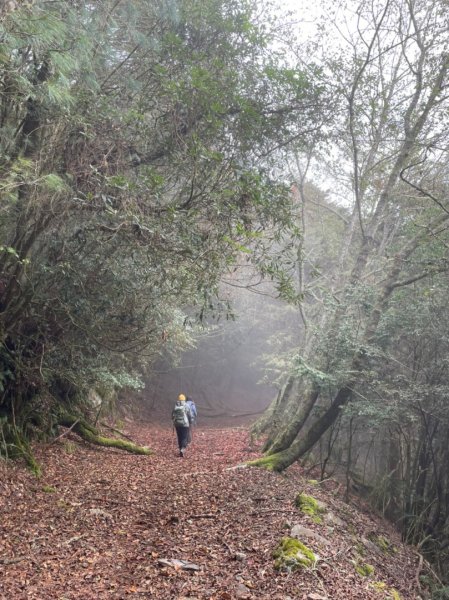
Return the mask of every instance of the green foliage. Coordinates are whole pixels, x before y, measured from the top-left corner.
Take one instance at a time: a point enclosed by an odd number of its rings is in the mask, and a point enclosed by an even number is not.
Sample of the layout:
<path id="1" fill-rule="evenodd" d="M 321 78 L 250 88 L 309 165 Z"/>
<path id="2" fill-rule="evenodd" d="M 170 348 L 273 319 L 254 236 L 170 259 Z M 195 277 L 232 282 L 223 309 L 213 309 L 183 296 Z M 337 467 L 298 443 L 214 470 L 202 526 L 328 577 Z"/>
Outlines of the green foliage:
<path id="1" fill-rule="evenodd" d="M 65 453 L 69 455 L 75 454 L 76 452 L 76 444 L 75 444 L 72 442 L 65 440 L 64 441 L 63 448 Z"/>
<path id="2" fill-rule="evenodd" d="M 432 593 L 432 600 L 448 600 L 449 598 L 449 586 L 445 586 L 435 589 Z"/>
<path id="3" fill-rule="evenodd" d="M 0 455 L 10 459 L 20 458 L 24 460 L 29 469 L 39 478 L 41 475 L 41 469 L 34 457 L 31 447 L 23 430 L 16 425 L 8 420 L 7 415 L 0 414 Z"/>
<path id="4" fill-rule="evenodd" d="M 39 183 L 43 191 L 51 193 L 61 193 L 67 191 L 67 186 L 63 179 L 59 175 L 50 173 L 45 175 L 44 175 Z"/>
<path id="5" fill-rule="evenodd" d="M 449 586 L 442 585 L 440 580 L 437 581 L 433 575 L 428 574 L 424 574 L 419 576 L 419 580 L 422 587 L 425 588 L 426 593 L 434 600 L 449 600 Z"/>
<path id="6" fill-rule="evenodd" d="M 316 384 L 323 387 L 328 385 L 335 384 L 335 380 L 334 376 L 320 370 L 312 366 L 307 364 L 301 356 L 297 356 L 293 373 L 297 377 L 306 377 L 312 381 Z"/>
<path id="7" fill-rule="evenodd" d="M 231 313 L 217 294 L 220 278 L 244 253 L 252 266 L 276 284 L 280 295 L 293 295 L 291 283 L 292 266 L 286 263 L 289 240 L 296 234 L 289 186 L 272 176 L 280 156 L 274 151 L 287 134 L 297 139 L 302 129 L 314 128 L 315 100 L 318 104 L 323 91 L 301 70 L 288 66 L 280 50 L 273 52 L 272 41 L 279 38 L 269 7 L 262 21 L 259 3 L 245 0 L 183 0 L 179 3 L 117 2 L 110 0 L 90 5 L 65 1 L 36 3 L 11 12 L 1 22 L 0 143 L 0 193 L 1 201 L 0 304 L 2 412 L 10 418 L 14 412 L 26 436 L 40 429 L 52 432 L 60 405 L 89 410 L 88 391 L 101 388 L 111 393 L 121 388 L 139 388 L 144 374 L 161 355 L 173 358 L 194 343 L 195 323 Z"/>

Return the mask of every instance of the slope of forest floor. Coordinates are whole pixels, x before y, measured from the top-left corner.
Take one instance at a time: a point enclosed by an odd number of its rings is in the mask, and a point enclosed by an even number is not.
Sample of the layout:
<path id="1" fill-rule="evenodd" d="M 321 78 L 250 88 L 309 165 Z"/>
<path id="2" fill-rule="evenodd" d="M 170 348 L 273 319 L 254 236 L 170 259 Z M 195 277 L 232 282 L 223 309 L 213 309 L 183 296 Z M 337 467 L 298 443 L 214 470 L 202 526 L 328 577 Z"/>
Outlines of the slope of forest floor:
<path id="1" fill-rule="evenodd" d="M 168 428 L 128 424 L 127 431 L 134 439 L 156 450 L 154 457 L 136 456 L 113 450 L 93 447 L 69 436 L 52 445 L 37 447 L 36 454 L 45 471 L 40 481 L 18 464 L 0 464 L 0 598 L 42 600 L 50 599 L 71 600 L 142 598 L 231 600 L 236 599 L 345 599 L 417 598 L 417 575 L 418 559 L 412 548 L 404 547 L 388 523 L 351 503 L 343 503 L 341 486 L 331 480 L 319 486 L 302 478 L 299 466 L 282 475 L 255 469 L 231 468 L 258 455 L 248 448 L 248 435 L 245 429 L 197 429 L 186 459 L 178 458 L 174 435 Z M 314 568 L 291 573 L 274 570 L 272 553 L 279 541 L 296 522 L 320 534 L 307 544 L 320 556 Z M 333 519 L 318 523 L 295 508 L 294 499 L 300 490 L 323 501 Z M 391 553 L 365 541 L 377 536 L 388 539 L 395 548 Z M 186 571 L 177 564 L 161 563 L 162 559 L 188 560 L 199 567 L 199 571 Z M 363 577 L 355 569 L 356 564 L 368 564 L 374 567 L 373 575 Z"/>

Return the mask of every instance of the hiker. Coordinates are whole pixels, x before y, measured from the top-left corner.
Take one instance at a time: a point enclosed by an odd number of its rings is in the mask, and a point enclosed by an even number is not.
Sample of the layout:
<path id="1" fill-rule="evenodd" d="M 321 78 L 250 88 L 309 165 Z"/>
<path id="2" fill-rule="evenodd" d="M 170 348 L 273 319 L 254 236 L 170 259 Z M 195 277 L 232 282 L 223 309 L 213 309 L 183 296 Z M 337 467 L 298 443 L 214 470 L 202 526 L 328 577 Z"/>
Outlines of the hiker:
<path id="1" fill-rule="evenodd" d="M 174 427 L 176 431 L 178 442 L 179 452 L 179 456 L 183 458 L 188 443 L 190 426 L 192 418 L 189 408 L 186 403 L 186 397 L 184 394 L 180 394 L 176 403 L 172 411 L 172 419 Z"/>
<path id="2" fill-rule="evenodd" d="M 186 404 L 190 411 L 191 416 L 191 420 L 189 430 L 188 437 L 188 441 L 189 445 L 192 441 L 193 435 L 193 426 L 196 425 L 197 417 L 197 409 L 195 404 L 192 398 L 188 396 L 186 398 Z"/>
<path id="3" fill-rule="evenodd" d="M 190 411 L 191 415 L 191 423 L 196 426 L 197 414 L 197 409 L 195 404 L 192 398 L 188 396 L 186 398 L 186 404 L 188 407 Z"/>

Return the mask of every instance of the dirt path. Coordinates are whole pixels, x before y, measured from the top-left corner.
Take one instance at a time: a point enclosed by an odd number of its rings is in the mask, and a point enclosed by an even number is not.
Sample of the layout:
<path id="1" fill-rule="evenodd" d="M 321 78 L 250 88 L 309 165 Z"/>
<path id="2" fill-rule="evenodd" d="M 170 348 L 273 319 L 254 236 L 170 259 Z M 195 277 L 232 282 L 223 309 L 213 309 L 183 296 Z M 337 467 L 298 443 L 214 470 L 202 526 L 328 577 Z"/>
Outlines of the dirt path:
<path id="1" fill-rule="evenodd" d="M 363 578 L 355 572 L 353 562 L 358 540 L 373 531 L 393 539 L 394 535 L 386 525 L 340 502 L 334 483 L 326 490 L 306 485 L 295 468 L 286 477 L 253 469 L 229 469 L 254 455 L 247 449 L 247 433 L 240 429 L 199 429 L 186 459 L 178 459 L 172 431 L 162 428 L 133 426 L 128 428 L 134 439 L 155 449 L 158 455 L 150 458 L 97 448 L 70 440 L 36 450 L 45 474 L 40 482 L 18 465 L 0 467 L 0 598 L 36 600 L 75 600 L 137 598 L 232 600 L 236 598 L 267 599 L 382 599 L 390 596 L 373 588 L 373 579 Z M 292 574 L 275 572 L 271 553 L 281 537 L 286 534 L 286 525 L 294 521 L 314 529 L 329 540 L 328 544 L 314 543 L 314 549 L 322 557 L 315 570 Z M 393 558 L 375 554 L 365 559 L 376 568 L 375 579 L 397 589 L 404 600 L 417 597 L 412 590 L 417 561 L 409 549 L 403 549 L 395 537 L 394 542 L 400 549 Z M 344 524 L 332 527 L 314 524 L 309 517 L 299 515 L 293 504 L 295 493 L 304 489 L 323 499 Z M 158 561 L 165 558 L 190 560 L 201 568 L 197 573 L 161 566 Z"/>

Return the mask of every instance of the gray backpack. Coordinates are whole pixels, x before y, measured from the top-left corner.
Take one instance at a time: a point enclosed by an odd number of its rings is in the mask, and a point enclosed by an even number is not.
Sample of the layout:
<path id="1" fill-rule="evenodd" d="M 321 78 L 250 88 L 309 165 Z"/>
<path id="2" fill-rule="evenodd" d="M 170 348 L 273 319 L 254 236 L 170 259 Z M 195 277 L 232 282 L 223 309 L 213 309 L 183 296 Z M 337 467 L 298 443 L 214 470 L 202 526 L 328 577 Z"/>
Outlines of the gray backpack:
<path id="1" fill-rule="evenodd" d="M 189 427 L 188 409 L 185 402 L 178 401 L 175 405 L 173 410 L 172 417 L 173 423 L 175 427 L 178 426 Z"/>

